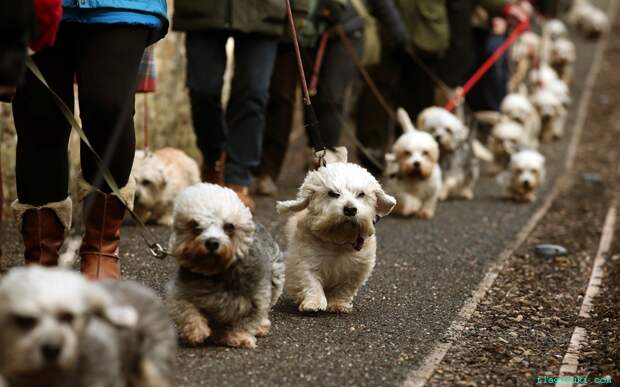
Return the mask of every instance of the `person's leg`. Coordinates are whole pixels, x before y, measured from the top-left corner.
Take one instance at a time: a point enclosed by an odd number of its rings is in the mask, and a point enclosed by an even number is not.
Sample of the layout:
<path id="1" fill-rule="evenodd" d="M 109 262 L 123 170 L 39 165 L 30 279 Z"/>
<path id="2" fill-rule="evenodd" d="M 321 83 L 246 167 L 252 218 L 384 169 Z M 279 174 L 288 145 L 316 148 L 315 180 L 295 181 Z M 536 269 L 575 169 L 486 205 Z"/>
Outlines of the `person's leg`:
<path id="1" fill-rule="evenodd" d="M 27 264 L 36 263 L 49 266 L 57 265 L 59 250 L 64 240 L 65 230 L 70 227 L 72 207 L 68 192 L 69 163 L 67 150 L 71 128 L 47 89 L 31 72 L 27 72 L 24 81 L 18 88 L 13 104 L 13 112 L 17 134 L 16 167 L 17 199 L 12 206 L 16 214 L 17 221 L 25 246 L 24 256 Z M 44 49 L 32 57 L 38 66 L 49 85 L 72 110 L 73 107 L 73 83 L 75 67 L 74 54 L 75 47 L 74 32 L 71 27 L 63 24 L 59 30 L 55 46 Z"/>
<path id="2" fill-rule="evenodd" d="M 221 102 L 223 79 L 227 61 L 225 48 L 228 35 L 222 32 L 208 31 L 210 32 L 190 32 L 186 33 L 187 82 L 192 110 L 192 120 L 198 148 L 202 152 L 203 162 L 203 179 L 213 183 L 222 184 L 221 171 L 227 136 L 227 128 Z"/>
<path id="3" fill-rule="evenodd" d="M 256 176 L 268 175 L 275 181 L 279 176 L 289 143 L 289 139 L 292 127 L 298 80 L 297 70 L 294 52 L 291 44 L 280 44 L 271 80 L 269 101 L 267 107 L 265 130 L 261 161 Z"/>
<path id="4" fill-rule="evenodd" d="M 147 27 L 114 25 L 86 25 L 81 28 L 81 39 L 78 60 L 77 77 L 81 115 L 83 128 L 94 149 L 101 157 L 121 190 L 119 199 L 102 179 L 100 169 L 92 153 L 85 145 L 81 143 L 81 155 L 82 175 L 84 179 L 81 195 L 84 200 L 84 223 L 85 231 L 80 252 L 82 258 L 81 271 L 90 279 L 120 278 L 120 267 L 118 259 L 118 246 L 120 238 L 120 229 L 125 213 L 125 206 L 121 198 L 131 207 L 133 200 L 133 188 L 129 179 L 135 152 L 135 133 L 133 125 L 134 99 L 139 64 L 145 48 L 149 31 Z"/>
<path id="5" fill-rule="evenodd" d="M 277 51 L 277 38 L 248 34 L 236 34 L 235 39 L 235 74 L 232 85 L 230 102 L 227 111 L 227 119 L 229 130 L 227 145 L 227 151 L 228 155 L 225 176 L 226 184 L 245 192 L 240 194 L 241 199 L 247 198 L 247 188 L 251 182 L 251 171 L 258 166 L 260 160 L 269 87 Z M 254 204 L 247 200 L 250 207 Z"/>
<path id="6" fill-rule="evenodd" d="M 347 90 L 351 85 L 357 70 L 353 61 L 341 40 L 337 39 L 329 41 L 326 50 L 318 87 L 317 94 L 313 100 L 318 120 L 321 134 L 324 144 L 328 148 L 339 146 L 343 122 L 343 115 Z M 358 39 L 350 39 L 359 54 L 361 50 L 361 41 Z M 309 144 L 314 148 L 317 144 Z"/>

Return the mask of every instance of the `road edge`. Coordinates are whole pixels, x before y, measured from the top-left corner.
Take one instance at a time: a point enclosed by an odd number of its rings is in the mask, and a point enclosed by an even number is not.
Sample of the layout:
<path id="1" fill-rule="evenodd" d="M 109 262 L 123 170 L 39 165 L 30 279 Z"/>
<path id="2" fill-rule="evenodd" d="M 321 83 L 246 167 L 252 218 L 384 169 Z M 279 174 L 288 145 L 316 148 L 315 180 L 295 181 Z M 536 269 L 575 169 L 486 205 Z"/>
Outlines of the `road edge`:
<path id="1" fill-rule="evenodd" d="M 543 203 L 534 213 L 512 242 L 499 255 L 489 269 L 470 298 L 466 300 L 457 316 L 448 329 L 448 340 L 437 344 L 433 349 L 424 359 L 419 367 L 409 373 L 401 387 L 423 387 L 433 375 L 436 369 L 443 360 L 455 341 L 460 337 L 470 319 L 510 257 L 532 232 L 547 212 L 561 191 L 570 184 L 570 171 L 572 170 L 579 143 L 583 130 L 594 88 L 604 57 L 605 50 L 608 46 L 611 34 L 607 34 L 597 43 L 594 59 L 580 99 L 576 118 L 563 168 L 552 189 L 545 199 Z M 618 0 L 610 0 L 607 11 L 610 16 L 610 24 L 614 24 Z"/>

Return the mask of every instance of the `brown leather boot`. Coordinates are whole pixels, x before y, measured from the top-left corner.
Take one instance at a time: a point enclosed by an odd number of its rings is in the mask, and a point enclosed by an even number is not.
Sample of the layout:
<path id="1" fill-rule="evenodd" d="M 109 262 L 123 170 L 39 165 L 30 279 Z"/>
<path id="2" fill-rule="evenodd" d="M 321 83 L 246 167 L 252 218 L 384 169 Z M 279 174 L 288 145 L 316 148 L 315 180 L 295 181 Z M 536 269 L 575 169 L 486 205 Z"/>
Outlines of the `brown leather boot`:
<path id="1" fill-rule="evenodd" d="M 81 262 L 81 272 L 88 278 L 92 280 L 113 279 L 120 279 L 121 275 L 118 248 L 120 237 L 120 229 L 125 213 L 125 207 L 116 196 L 95 191 L 88 194 L 84 200 L 84 222 L 85 232 L 80 250 Z"/>
<path id="2" fill-rule="evenodd" d="M 228 187 L 235 192 L 243 204 L 247 206 L 251 211 L 254 211 L 256 207 L 255 201 L 254 201 L 249 192 L 249 188 L 245 186 L 233 184 L 228 185 Z"/>
<path id="3" fill-rule="evenodd" d="M 26 265 L 37 264 L 45 266 L 58 266 L 59 251 L 64 241 L 65 235 L 65 227 L 58 217 L 54 210 L 47 208 L 33 208 L 24 212 L 21 219 L 21 232 L 25 246 L 24 255 Z"/>
<path id="4" fill-rule="evenodd" d="M 223 153 L 218 160 L 212 163 L 204 161 L 201 172 L 203 182 L 224 186 L 224 173 L 225 167 L 226 155 L 227 154 Z"/>

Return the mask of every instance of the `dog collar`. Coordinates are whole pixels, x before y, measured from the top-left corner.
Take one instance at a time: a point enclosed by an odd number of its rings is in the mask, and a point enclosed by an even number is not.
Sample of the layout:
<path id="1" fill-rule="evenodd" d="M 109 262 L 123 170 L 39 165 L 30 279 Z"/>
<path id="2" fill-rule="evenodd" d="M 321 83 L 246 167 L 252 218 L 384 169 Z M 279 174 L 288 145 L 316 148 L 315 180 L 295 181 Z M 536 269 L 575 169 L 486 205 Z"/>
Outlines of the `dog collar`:
<path id="1" fill-rule="evenodd" d="M 354 244 L 353 245 L 354 250 L 359 251 L 362 249 L 365 242 L 364 238 L 363 238 L 360 236 L 358 236 L 358 237 Z"/>

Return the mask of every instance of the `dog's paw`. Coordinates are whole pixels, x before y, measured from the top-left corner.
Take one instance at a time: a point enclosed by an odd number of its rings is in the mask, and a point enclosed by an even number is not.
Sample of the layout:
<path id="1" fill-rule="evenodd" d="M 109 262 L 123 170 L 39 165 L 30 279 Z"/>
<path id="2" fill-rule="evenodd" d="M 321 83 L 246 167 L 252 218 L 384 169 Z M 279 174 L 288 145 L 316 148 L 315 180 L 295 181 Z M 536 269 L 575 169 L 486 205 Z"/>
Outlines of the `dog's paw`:
<path id="1" fill-rule="evenodd" d="M 432 219 L 434 215 L 434 211 L 428 210 L 421 210 L 416 213 L 416 217 L 420 219 L 427 220 L 428 220 Z"/>
<path id="2" fill-rule="evenodd" d="M 245 331 L 229 331 L 221 338 L 221 343 L 227 346 L 238 348 L 252 349 L 256 348 L 256 337 Z"/>
<path id="3" fill-rule="evenodd" d="M 164 215 L 156 222 L 160 225 L 168 226 L 172 226 L 173 222 L 173 218 L 172 214 L 168 215 Z"/>
<path id="4" fill-rule="evenodd" d="M 466 188 L 461 191 L 461 197 L 466 200 L 473 200 L 474 198 L 474 193 L 472 189 L 470 188 Z"/>
<path id="5" fill-rule="evenodd" d="M 203 344 L 211 335 L 211 330 L 205 320 L 203 319 L 194 318 L 183 325 L 179 328 L 179 334 L 183 342 L 187 343 L 186 344 L 194 346 Z"/>
<path id="6" fill-rule="evenodd" d="M 272 325 L 271 321 L 266 318 L 261 321 L 261 322 L 256 331 L 256 336 L 259 337 L 264 337 L 268 335 L 269 335 Z"/>
<path id="7" fill-rule="evenodd" d="M 353 308 L 353 306 L 351 302 L 334 302 L 327 305 L 327 311 L 331 313 L 337 313 L 348 314 L 352 312 Z"/>
<path id="8" fill-rule="evenodd" d="M 320 298 L 307 298 L 303 300 L 299 306 L 299 310 L 302 312 L 310 312 L 312 313 L 320 311 L 325 311 L 327 307 L 327 301 L 324 296 Z"/>

